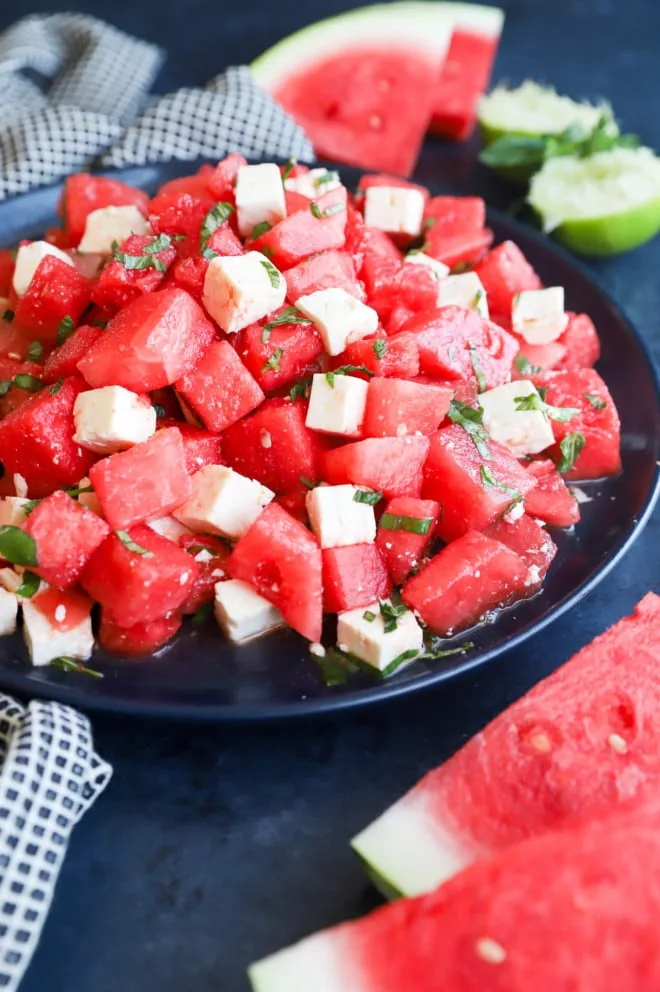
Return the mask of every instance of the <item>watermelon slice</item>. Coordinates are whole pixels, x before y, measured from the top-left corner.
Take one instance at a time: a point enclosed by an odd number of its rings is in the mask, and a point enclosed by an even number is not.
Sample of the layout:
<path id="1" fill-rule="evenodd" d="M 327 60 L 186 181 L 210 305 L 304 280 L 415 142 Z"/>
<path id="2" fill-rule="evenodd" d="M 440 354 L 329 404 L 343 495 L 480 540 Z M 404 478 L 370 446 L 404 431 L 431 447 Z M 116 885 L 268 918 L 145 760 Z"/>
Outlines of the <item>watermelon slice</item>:
<path id="1" fill-rule="evenodd" d="M 446 763 L 428 774 L 421 782 L 353 840 L 353 847 L 364 861 L 370 874 L 387 894 L 414 895 L 429 891 L 476 860 L 522 839 L 556 827 L 565 827 L 577 818 L 603 815 L 619 802 L 658 788 L 660 769 L 660 683 L 656 677 L 660 660 L 660 597 L 650 592 L 637 606 L 633 615 L 622 619 L 497 718 Z"/>
<path id="2" fill-rule="evenodd" d="M 660 945 L 657 938 L 657 922 L 660 911 L 660 832 L 657 828 L 660 804 L 657 798 L 597 820 L 529 839 L 475 865 L 431 895 L 395 903 L 359 920 L 316 935 L 251 967 L 250 976 L 255 992 L 476 992 L 655 992 L 660 986 Z"/>

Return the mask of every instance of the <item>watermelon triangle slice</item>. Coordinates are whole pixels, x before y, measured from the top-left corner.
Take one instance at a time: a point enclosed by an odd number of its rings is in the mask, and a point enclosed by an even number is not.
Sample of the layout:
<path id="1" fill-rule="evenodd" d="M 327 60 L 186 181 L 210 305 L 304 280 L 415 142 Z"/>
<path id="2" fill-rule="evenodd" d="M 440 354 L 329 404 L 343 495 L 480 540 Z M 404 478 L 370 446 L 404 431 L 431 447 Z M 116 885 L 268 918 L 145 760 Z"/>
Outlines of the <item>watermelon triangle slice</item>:
<path id="1" fill-rule="evenodd" d="M 446 763 L 436 769 L 353 840 L 352 845 L 367 867 L 368 873 L 387 897 L 426 893 L 476 860 L 523 839 L 589 816 L 602 816 L 622 801 L 657 789 L 660 778 L 660 679 L 660 597 L 649 592 L 637 606 L 632 616 L 622 619 L 499 716 Z"/>
<path id="2" fill-rule="evenodd" d="M 660 802 L 656 799 L 597 820 L 523 841 L 472 867 L 430 895 L 394 903 L 360 920 L 320 933 L 251 967 L 250 976 L 255 992 L 520 992 L 555 992 L 568 989 L 586 992 L 655 992 L 660 986 L 660 943 L 657 938 L 660 907 Z"/>

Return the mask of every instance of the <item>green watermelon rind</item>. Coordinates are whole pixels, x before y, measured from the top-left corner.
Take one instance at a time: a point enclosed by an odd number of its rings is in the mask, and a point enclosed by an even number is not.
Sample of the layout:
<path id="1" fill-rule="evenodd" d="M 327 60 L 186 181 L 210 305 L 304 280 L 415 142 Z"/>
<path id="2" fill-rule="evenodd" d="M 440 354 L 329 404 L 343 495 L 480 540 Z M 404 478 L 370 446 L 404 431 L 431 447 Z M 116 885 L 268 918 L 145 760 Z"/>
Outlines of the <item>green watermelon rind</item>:
<path id="1" fill-rule="evenodd" d="M 405 893 L 398 889 L 395 885 L 361 854 L 355 851 L 363 870 L 378 892 L 388 901 L 395 901 L 405 897 Z"/>
<path id="2" fill-rule="evenodd" d="M 349 49 L 365 49 L 389 42 L 425 53 L 440 65 L 446 53 L 453 28 L 457 26 L 490 36 L 499 36 L 504 16 L 500 8 L 434 0 L 405 0 L 398 2 L 364 7 L 317 22 L 288 36 L 269 49 L 251 63 L 250 70 L 256 82 L 271 93 L 285 80 L 304 71 L 319 60 Z"/>

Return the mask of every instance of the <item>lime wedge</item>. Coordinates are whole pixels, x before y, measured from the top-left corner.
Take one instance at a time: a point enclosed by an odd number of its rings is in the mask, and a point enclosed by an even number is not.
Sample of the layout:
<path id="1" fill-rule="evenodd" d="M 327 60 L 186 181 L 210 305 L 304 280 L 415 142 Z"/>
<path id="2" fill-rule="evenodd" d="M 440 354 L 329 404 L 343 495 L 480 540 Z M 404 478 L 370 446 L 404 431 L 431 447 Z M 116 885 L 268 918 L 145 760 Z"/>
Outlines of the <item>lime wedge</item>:
<path id="1" fill-rule="evenodd" d="M 648 241 L 660 231 L 660 160 L 650 148 L 620 148 L 598 153 L 585 159 L 569 156 L 549 159 L 532 180 L 527 200 L 541 218 L 544 230 L 552 233 L 568 247 L 580 254 L 595 256 L 608 256 L 628 251 Z"/>
<path id="2" fill-rule="evenodd" d="M 505 134 L 515 134 L 536 137 L 561 133 L 574 124 L 580 125 L 586 134 L 591 132 L 603 116 L 612 117 L 611 107 L 605 102 L 596 105 L 586 102 L 577 102 L 568 97 L 560 95 L 551 87 L 545 87 L 529 79 L 514 89 L 500 84 L 489 94 L 480 99 L 478 107 L 478 118 L 486 144 Z"/>

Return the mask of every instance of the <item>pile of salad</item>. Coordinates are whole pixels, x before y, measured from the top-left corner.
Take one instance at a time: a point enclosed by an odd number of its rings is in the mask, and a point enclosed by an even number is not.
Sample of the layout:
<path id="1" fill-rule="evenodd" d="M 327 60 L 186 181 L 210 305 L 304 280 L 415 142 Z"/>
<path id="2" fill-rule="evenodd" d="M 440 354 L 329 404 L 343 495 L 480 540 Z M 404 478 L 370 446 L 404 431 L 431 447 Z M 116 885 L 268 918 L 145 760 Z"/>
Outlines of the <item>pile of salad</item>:
<path id="1" fill-rule="evenodd" d="M 14 633 L 19 613 L 31 663 L 83 670 L 96 645 L 122 655 L 151 654 L 172 640 L 187 615 L 198 620 L 213 612 L 225 636 L 238 643 L 286 624 L 306 638 L 319 659 L 324 615 L 337 614 L 336 652 L 348 661 L 385 675 L 418 657 L 441 654 L 443 640 L 469 628 L 491 611 L 537 593 L 556 552 L 552 530 L 578 525 L 581 509 L 566 481 L 595 479 L 620 472 L 619 418 L 607 387 L 593 367 L 599 356 L 599 338 L 589 316 L 566 311 L 562 286 L 545 287 L 514 242 L 493 246 L 481 198 L 431 197 L 425 188 L 390 176 L 366 174 L 351 194 L 336 172 L 289 163 L 251 165 L 238 154 L 164 185 L 154 197 L 111 178 L 80 174 L 66 180 L 60 205 L 61 226 L 0 255 L 0 291 L 5 297 L 0 333 L 0 557 L 0 633 Z"/>

